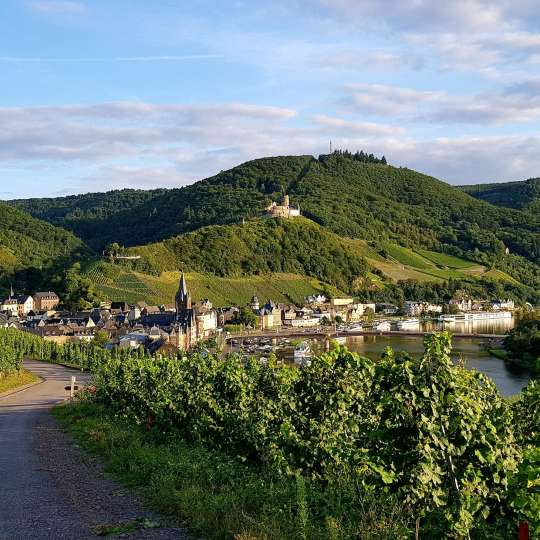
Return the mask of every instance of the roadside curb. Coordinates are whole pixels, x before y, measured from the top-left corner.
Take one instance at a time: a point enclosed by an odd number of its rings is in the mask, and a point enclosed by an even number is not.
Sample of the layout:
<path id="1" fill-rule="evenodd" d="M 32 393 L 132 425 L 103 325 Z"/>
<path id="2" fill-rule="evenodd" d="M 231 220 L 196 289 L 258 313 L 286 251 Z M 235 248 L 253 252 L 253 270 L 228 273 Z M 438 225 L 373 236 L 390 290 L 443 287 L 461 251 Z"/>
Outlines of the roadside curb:
<path id="1" fill-rule="evenodd" d="M 12 390 L 8 391 L 4 393 L 0 393 L 0 399 L 4 398 L 25 390 L 32 387 L 43 383 L 46 379 L 36 375 L 37 376 L 39 380 L 32 383 L 27 384 Z"/>

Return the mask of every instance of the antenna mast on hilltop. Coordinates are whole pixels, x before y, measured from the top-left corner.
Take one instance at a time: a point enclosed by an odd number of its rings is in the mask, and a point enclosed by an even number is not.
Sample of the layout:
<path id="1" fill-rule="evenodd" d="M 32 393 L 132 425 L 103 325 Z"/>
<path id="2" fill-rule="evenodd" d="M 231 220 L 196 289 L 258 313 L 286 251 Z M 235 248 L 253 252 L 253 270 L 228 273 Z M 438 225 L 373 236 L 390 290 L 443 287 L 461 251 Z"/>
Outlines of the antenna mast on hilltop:
<path id="1" fill-rule="evenodd" d="M 329 146 L 330 154 L 332 154 L 332 142 L 330 139 Z"/>

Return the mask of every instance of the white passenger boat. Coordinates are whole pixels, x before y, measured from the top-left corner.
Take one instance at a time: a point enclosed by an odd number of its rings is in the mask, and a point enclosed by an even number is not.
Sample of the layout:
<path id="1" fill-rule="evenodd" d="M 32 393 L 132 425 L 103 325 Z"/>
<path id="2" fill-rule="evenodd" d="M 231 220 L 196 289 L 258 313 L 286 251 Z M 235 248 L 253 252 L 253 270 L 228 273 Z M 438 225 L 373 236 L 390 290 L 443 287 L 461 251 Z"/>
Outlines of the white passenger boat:
<path id="1" fill-rule="evenodd" d="M 477 312 L 466 312 L 455 314 L 444 314 L 439 316 L 438 320 L 444 323 L 466 322 L 475 321 L 486 320 L 509 319 L 514 315 L 509 311 L 492 311 L 494 312 L 481 311 Z"/>
<path id="2" fill-rule="evenodd" d="M 398 321 L 396 325 L 398 330 L 402 330 L 413 329 L 418 328 L 420 323 L 419 319 L 415 318 L 409 318 L 411 319 L 407 319 Z"/>
<path id="3" fill-rule="evenodd" d="M 305 341 L 303 341 L 295 347 L 294 352 L 294 363 L 301 367 L 308 366 L 311 364 L 311 349 L 309 343 Z"/>
<path id="4" fill-rule="evenodd" d="M 356 323 L 349 326 L 345 329 L 345 332 L 358 332 L 363 330 L 362 324 Z"/>
<path id="5" fill-rule="evenodd" d="M 390 331 L 391 327 L 390 322 L 388 321 L 383 320 L 378 322 L 374 324 L 374 330 L 381 331 Z"/>

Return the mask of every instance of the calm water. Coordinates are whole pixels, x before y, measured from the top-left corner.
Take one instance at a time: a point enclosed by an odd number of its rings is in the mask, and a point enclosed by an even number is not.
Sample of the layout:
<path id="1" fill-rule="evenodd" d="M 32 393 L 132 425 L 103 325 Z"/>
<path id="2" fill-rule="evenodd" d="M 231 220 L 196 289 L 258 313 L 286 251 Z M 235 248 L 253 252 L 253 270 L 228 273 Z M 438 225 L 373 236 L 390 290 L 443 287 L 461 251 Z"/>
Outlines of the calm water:
<path id="1" fill-rule="evenodd" d="M 463 362 L 465 366 L 479 371 L 490 377 L 496 384 L 503 396 L 511 396 L 519 393 L 523 387 L 527 385 L 530 377 L 527 372 L 507 365 L 504 361 L 489 355 L 482 346 L 482 339 L 476 338 L 454 338 L 452 355 L 454 360 Z M 348 336 L 343 334 L 339 341 L 345 344 L 351 350 L 373 359 L 378 359 L 386 347 L 390 346 L 397 351 L 404 351 L 416 357 L 423 355 L 423 338 L 418 336 L 395 335 L 389 336 L 370 335 L 366 336 Z M 514 325 L 513 319 L 491 320 L 444 324 L 436 322 L 425 322 L 410 331 L 433 331 L 448 330 L 455 333 L 486 334 L 505 335 Z M 278 351 L 278 356 L 282 357 L 285 361 L 292 362 L 292 347 Z M 323 343 L 314 339 L 312 350 L 315 354 L 322 351 Z"/>
<path id="2" fill-rule="evenodd" d="M 528 383 L 529 377 L 528 373 L 518 369 L 510 367 L 500 359 L 490 356 L 482 347 L 479 339 L 460 338 L 453 340 L 453 349 L 452 354 L 454 359 L 463 361 L 466 367 L 473 368 L 489 376 L 497 385 L 502 395 L 509 396 L 517 394 Z M 423 341 L 421 337 L 393 336 L 361 336 L 345 338 L 346 344 L 349 349 L 376 360 L 388 345 L 395 350 L 404 351 L 418 357 L 423 354 Z"/>

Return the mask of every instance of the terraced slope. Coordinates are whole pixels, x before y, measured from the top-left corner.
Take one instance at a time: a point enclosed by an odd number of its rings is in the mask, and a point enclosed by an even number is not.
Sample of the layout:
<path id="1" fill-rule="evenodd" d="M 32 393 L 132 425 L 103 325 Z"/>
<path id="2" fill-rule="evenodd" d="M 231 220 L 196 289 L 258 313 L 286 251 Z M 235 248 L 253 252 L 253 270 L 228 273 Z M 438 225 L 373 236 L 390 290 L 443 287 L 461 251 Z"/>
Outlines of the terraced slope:
<path id="1" fill-rule="evenodd" d="M 270 298 L 276 302 L 301 304 L 306 296 L 327 290 L 334 295 L 344 294 L 334 287 L 329 286 L 316 279 L 289 273 L 276 273 L 260 276 L 253 276 L 238 278 L 228 278 L 188 271 L 186 275 L 194 301 L 208 298 L 217 306 L 246 305 L 255 294 L 261 302 Z M 153 276 L 99 261 L 87 269 L 86 274 L 93 282 L 98 292 L 112 301 L 123 300 L 134 303 L 142 300 L 153 305 L 172 304 L 178 287 L 180 273 L 172 271 L 162 273 L 160 276 Z"/>

